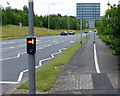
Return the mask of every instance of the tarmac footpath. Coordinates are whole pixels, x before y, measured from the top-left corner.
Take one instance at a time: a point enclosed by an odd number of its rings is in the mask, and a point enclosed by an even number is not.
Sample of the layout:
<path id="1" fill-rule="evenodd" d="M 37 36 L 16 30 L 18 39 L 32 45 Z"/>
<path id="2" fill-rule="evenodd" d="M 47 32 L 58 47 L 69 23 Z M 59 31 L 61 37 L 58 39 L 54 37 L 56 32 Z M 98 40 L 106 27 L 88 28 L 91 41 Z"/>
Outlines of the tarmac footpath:
<path id="1" fill-rule="evenodd" d="M 82 46 L 71 59 L 68 63 L 63 66 L 63 70 L 60 75 L 55 84 L 55 88 L 53 89 L 51 93 L 54 94 L 89 94 L 88 96 L 92 96 L 91 94 L 106 94 L 112 96 L 119 96 L 118 85 L 118 72 L 117 61 L 116 57 L 112 54 L 111 50 L 96 36 L 95 41 L 95 45 L 93 42 L 93 36 L 92 34 Z"/>

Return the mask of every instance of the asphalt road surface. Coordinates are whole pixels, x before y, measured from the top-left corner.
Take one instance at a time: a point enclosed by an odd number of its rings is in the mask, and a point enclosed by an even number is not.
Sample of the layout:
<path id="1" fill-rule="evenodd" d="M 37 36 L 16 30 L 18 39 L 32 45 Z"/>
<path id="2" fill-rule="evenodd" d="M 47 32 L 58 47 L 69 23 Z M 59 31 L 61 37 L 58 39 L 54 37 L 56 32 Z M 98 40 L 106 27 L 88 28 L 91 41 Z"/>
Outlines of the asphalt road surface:
<path id="1" fill-rule="evenodd" d="M 3 87 L 3 94 L 7 94 L 11 93 L 11 91 L 16 87 L 13 85 L 18 85 L 22 82 L 23 82 L 24 73 L 28 71 L 28 57 L 26 51 L 26 39 L 24 38 L 20 39 L 18 39 L 2 40 L 2 44 L 0 45 L 2 48 L 2 59 L 1 57 L 0 61 L 2 61 L 2 81 L 0 81 L 0 85 L 1 83 Z M 80 35 L 78 34 L 74 34 L 76 35 L 60 36 L 51 36 L 41 37 L 37 37 L 37 45 L 36 62 L 36 66 L 38 66 L 40 61 L 45 59 L 51 57 L 51 54 L 58 52 L 60 49 L 62 50 L 69 47 L 77 41 L 80 41 Z M 83 36 L 86 36 L 84 33 Z M 23 72 L 22 74 L 20 73 Z M 27 79 L 27 76 L 26 77 Z"/>

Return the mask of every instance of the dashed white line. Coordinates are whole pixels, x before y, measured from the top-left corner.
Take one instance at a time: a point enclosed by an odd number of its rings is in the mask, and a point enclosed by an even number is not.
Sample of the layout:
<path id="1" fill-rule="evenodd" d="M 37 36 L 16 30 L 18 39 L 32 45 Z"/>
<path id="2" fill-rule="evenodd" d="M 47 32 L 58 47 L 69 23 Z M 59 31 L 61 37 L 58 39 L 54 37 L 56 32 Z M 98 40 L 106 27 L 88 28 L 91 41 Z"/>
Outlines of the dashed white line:
<path id="1" fill-rule="evenodd" d="M 27 45 L 19 45 L 21 46 L 16 46 L 19 47 L 23 47 Z"/>
<path id="2" fill-rule="evenodd" d="M 17 43 L 15 42 L 5 42 L 3 43 L 1 44 L 8 44 Z"/>
<path id="3" fill-rule="evenodd" d="M 14 47 L 8 47 L 11 48 L 16 48 Z"/>

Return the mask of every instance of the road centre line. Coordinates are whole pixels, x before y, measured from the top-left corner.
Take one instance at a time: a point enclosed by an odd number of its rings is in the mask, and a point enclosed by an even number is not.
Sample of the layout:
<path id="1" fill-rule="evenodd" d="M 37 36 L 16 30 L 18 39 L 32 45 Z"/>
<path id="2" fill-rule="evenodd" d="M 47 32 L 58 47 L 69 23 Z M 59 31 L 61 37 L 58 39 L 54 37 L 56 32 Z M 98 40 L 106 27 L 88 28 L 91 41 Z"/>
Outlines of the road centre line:
<path id="1" fill-rule="evenodd" d="M 16 48 L 14 47 L 8 47 L 11 48 Z"/>
<path id="2" fill-rule="evenodd" d="M 15 43 L 17 42 L 4 42 L 1 44 L 10 44 Z"/>
<path id="3" fill-rule="evenodd" d="M 94 56 L 95 66 L 97 73 L 101 73 L 100 70 L 98 62 L 96 49 L 96 44 L 94 42 Z"/>
<path id="4" fill-rule="evenodd" d="M 0 81 L 0 84 L 19 84 L 23 77 L 24 73 L 28 72 L 28 69 L 25 70 L 21 72 L 20 72 L 17 82 L 7 81 Z M 42 62 L 48 60 L 50 60 L 56 57 L 54 55 L 62 53 L 62 50 L 66 50 L 68 48 L 63 48 L 58 51 L 58 52 L 51 54 L 51 57 L 44 59 L 39 61 L 39 65 L 35 67 L 36 69 L 42 66 Z"/>
<path id="5" fill-rule="evenodd" d="M 24 45 L 20 45 L 16 47 L 22 47 L 26 46 L 26 44 Z"/>
<path id="6" fill-rule="evenodd" d="M 26 54 L 28 52 L 25 52 L 17 54 L 17 56 L 13 57 L 3 58 L 5 59 L 0 59 L 0 61 L 2 61 L 6 60 L 19 58 L 21 55 L 22 54 Z M 48 45 L 44 46 L 40 48 L 36 49 L 39 50 L 52 46 L 53 45 Z M 57 44 L 65 42 L 63 41 L 59 42 L 54 43 L 54 45 Z"/>

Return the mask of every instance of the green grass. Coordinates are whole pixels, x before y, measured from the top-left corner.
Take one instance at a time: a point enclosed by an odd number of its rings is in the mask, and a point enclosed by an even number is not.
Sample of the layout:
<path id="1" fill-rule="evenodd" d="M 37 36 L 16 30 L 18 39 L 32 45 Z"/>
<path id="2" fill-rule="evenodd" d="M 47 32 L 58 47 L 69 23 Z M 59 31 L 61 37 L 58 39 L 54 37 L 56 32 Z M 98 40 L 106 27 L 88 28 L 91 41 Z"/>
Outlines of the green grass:
<path id="1" fill-rule="evenodd" d="M 42 69 L 38 70 L 36 74 L 36 90 L 47 91 L 52 89 L 50 88 L 54 88 L 54 84 L 56 80 L 60 74 L 63 68 L 62 66 L 65 64 L 69 63 L 68 62 L 71 58 L 77 51 L 81 46 L 80 42 L 78 42 L 76 43 L 70 47 L 61 54 L 56 57 L 49 62 L 49 63 L 42 67 Z M 17 89 L 28 89 L 28 81 L 24 83 Z M 85 36 L 83 39 L 83 42 L 87 41 L 86 40 Z"/>
<path id="2" fill-rule="evenodd" d="M 28 26 L 22 26 L 21 30 L 20 27 L 16 25 L 4 25 L 6 26 L 2 26 L 2 34 L 0 38 L 1 39 L 5 39 L 20 38 L 24 38 L 28 36 L 29 31 L 28 30 Z M 44 28 L 34 27 L 34 35 L 37 36 L 42 36 L 55 35 L 59 35 L 59 32 L 65 30 L 66 31 L 70 31 L 68 30 L 63 29 L 57 30 L 50 30 L 49 29 L 50 33 L 48 33 L 48 29 L 46 28 Z M 75 30 L 75 33 L 79 33 L 80 31 L 79 30 Z M 86 30 L 81 31 L 83 32 Z"/>

